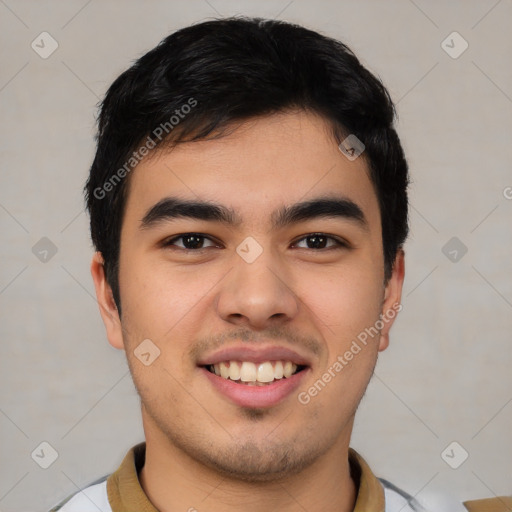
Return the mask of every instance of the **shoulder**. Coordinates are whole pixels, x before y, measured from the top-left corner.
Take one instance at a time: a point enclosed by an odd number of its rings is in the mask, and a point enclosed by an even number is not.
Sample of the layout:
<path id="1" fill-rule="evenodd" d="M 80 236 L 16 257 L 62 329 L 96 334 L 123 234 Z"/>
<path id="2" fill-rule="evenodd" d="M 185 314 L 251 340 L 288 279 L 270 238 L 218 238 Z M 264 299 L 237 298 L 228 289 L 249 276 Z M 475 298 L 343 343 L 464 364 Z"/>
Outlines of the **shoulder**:
<path id="1" fill-rule="evenodd" d="M 383 478 L 378 478 L 384 488 L 386 508 L 384 512 L 467 512 L 467 510 L 461 502 L 448 495 L 440 493 L 422 493 L 421 497 L 414 497 Z"/>
<path id="2" fill-rule="evenodd" d="M 100 512 L 112 512 L 108 499 L 106 481 L 108 476 L 106 476 L 92 483 L 83 489 L 73 494 L 50 510 L 49 512 L 86 512 L 91 510 L 91 507 Z"/>

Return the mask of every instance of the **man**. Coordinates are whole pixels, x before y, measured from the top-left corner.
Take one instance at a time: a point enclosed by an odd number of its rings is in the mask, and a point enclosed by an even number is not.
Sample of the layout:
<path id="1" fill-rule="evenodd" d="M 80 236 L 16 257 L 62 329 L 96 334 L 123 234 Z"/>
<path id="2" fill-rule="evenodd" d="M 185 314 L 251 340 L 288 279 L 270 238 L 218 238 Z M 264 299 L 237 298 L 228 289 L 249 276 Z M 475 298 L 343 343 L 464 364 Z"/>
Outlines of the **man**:
<path id="1" fill-rule="evenodd" d="M 65 512 L 95 510 L 119 512 L 176 511 L 401 511 L 424 510 L 410 495 L 374 475 L 362 457 L 349 447 L 355 412 L 372 375 L 379 352 L 388 346 L 390 329 L 399 310 L 404 273 L 403 245 L 407 235 L 407 164 L 393 124 L 395 111 L 386 89 L 342 43 L 298 26 L 271 20 L 232 18 L 197 24 L 170 35 L 114 81 L 101 106 L 96 154 L 85 190 L 96 251 L 91 266 L 98 302 L 110 345 L 124 350 L 140 398 L 145 441 L 131 449 L 117 471 L 53 508 Z M 462 504 L 443 502 L 444 510 L 465 510 Z"/>

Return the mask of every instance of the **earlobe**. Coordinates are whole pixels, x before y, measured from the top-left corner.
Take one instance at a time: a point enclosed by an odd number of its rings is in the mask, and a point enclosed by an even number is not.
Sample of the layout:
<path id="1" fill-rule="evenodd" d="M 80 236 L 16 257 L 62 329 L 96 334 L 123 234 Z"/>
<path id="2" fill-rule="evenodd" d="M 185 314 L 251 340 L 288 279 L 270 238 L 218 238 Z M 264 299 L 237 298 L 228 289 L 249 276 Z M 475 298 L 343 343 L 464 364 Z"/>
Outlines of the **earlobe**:
<path id="1" fill-rule="evenodd" d="M 389 332 L 399 311 L 402 309 L 401 302 L 402 289 L 405 275 L 405 255 L 403 249 L 399 249 L 396 255 L 391 277 L 386 284 L 382 312 L 382 317 L 383 327 L 381 331 L 378 351 L 384 351 L 389 345 Z"/>
<path id="2" fill-rule="evenodd" d="M 105 326 L 108 340 L 113 347 L 120 349 L 124 349 L 124 344 L 123 340 L 121 323 L 118 310 L 113 295 L 111 287 L 107 281 L 104 268 L 104 262 L 101 252 L 96 252 L 93 257 L 91 264 L 91 273 L 94 283 L 96 292 L 96 296 L 100 311 L 101 316 Z"/>
<path id="3" fill-rule="evenodd" d="M 384 334 L 381 331 L 379 343 L 379 347 L 378 349 L 379 351 L 383 351 L 388 348 L 389 344 L 389 333 Z"/>

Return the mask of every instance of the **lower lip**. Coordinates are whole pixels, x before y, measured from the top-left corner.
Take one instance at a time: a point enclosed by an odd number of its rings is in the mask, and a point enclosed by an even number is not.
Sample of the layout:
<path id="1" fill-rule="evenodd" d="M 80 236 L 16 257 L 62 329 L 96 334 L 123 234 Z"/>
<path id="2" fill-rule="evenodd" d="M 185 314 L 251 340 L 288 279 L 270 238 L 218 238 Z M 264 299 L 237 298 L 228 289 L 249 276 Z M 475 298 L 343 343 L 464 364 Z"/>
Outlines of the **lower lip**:
<path id="1" fill-rule="evenodd" d="M 202 366 L 200 369 L 205 375 L 216 389 L 223 395 L 239 406 L 249 408 L 266 408 L 274 406 L 278 404 L 296 390 L 308 372 L 307 368 L 295 374 L 288 378 L 283 378 L 272 383 L 261 386 L 256 385 L 252 386 L 244 384 L 239 384 L 229 379 L 225 379 L 212 373 Z"/>

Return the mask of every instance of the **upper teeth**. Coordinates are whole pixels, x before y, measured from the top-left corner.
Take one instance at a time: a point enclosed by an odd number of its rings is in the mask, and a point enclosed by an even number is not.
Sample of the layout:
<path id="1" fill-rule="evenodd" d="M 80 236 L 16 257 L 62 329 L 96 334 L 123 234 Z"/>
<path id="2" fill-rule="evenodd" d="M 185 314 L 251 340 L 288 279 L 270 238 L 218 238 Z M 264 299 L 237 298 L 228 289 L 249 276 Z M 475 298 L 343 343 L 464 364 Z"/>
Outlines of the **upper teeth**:
<path id="1" fill-rule="evenodd" d="M 297 371 L 297 365 L 289 361 L 267 361 L 262 363 L 256 364 L 252 362 L 227 361 L 212 365 L 215 374 L 223 378 L 235 381 L 239 381 L 250 383 L 268 383 L 278 379 L 287 378 Z"/>

